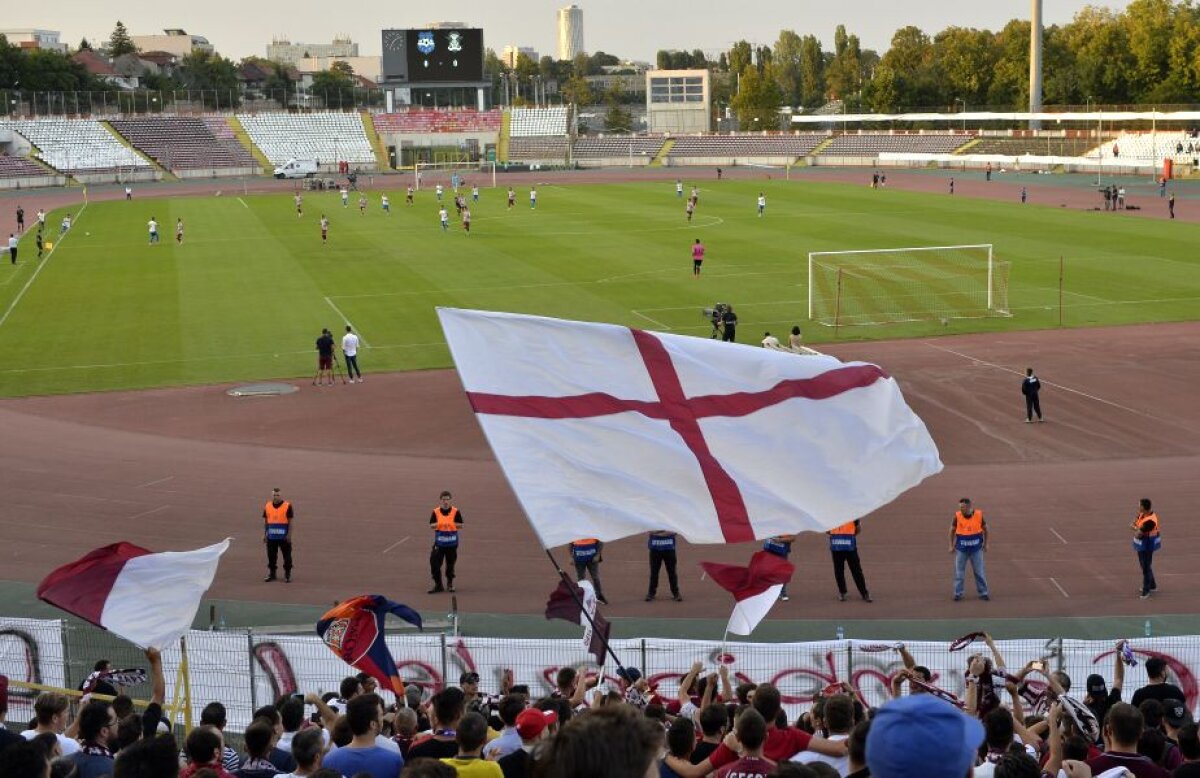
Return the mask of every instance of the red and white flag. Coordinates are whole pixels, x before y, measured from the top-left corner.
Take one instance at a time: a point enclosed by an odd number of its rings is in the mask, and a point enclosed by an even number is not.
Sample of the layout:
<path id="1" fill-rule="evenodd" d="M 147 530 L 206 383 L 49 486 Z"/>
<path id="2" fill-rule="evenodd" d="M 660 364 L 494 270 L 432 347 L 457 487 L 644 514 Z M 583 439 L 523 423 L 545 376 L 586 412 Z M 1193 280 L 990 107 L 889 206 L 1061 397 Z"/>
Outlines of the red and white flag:
<path id="1" fill-rule="evenodd" d="M 172 645 L 190 628 L 202 597 L 212 584 L 221 555 L 229 548 L 230 539 L 195 551 L 156 553 L 126 542 L 105 546 L 53 571 L 38 585 L 37 596 L 41 599 L 144 648 L 164 649 Z"/>
<path id="2" fill-rule="evenodd" d="M 778 599 L 783 588 L 790 580 L 794 571 L 794 565 L 779 555 L 765 551 L 758 551 L 752 557 L 748 567 L 743 567 L 719 563 L 701 562 L 701 566 L 712 580 L 732 594 L 736 602 L 727 627 L 728 632 L 739 635 L 749 635 L 767 614 Z"/>
<path id="3" fill-rule="evenodd" d="M 466 393 L 499 462 L 543 545 L 548 548 L 588 536 L 606 541 L 665 528 L 679 533 L 693 543 L 741 542 L 804 531 L 824 531 L 871 512 L 942 469 L 936 446 L 922 421 L 907 407 L 896 381 L 874 364 L 841 362 L 829 356 L 805 356 L 678 335 L 646 332 L 625 327 L 512 314 L 441 308 L 437 311 Z"/>

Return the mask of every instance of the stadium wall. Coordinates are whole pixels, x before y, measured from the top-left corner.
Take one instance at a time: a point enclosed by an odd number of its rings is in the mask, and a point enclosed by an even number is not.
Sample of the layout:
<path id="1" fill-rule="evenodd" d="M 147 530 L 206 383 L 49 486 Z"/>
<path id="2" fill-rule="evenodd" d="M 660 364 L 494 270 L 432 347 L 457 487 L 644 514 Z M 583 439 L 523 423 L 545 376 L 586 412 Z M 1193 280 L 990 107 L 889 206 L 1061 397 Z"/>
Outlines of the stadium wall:
<path id="1" fill-rule="evenodd" d="M 44 176 L 37 176 L 14 178 L 0 178 L 0 190 L 16 190 L 30 188 L 42 188 L 66 185 L 67 180 L 66 176 L 58 175 L 48 175 Z"/>
<path id="2" fill-rule="evenodd" d="M 785 167 L 797 163 L 797 156 L 743 157 L 687 157 L 666 155 L 661 162 L 664 167 L 715 166 L 725 167 L 746 166 L 768 166 Z"/>
<path id="3" fill-rule="evenodd" d="M 175 170 L 171 171 L 178 179 L 193 179 L 227 177 L 246 177 L 260 175 L 265 171 L 258 167 L 239 167 L 237 168 L 218 168 Z"/>
<path id="4" fill-rule="evenodd" d="M 771 682 L 780 688 L 791 719 L 827 685 L 842 680 L 855 686 L 870 706 L 885 702 L 889 679 L 903 667 L 893 641 L 837 640 L 800 643 L 761 643 L 632 638 L 612 641 L 612 647 L 625 664 L 639 667 L 664 697 L 674 698 L 679 680 L 697 660 L 710 669 L 720 662 L 729 667 L 733 681 Z M 241 730 L 248 724 L 253 710 L 287 693 L 336 690 L 341 679 L 354 672 L 331 652 L 320 638 L 307 629 L 301 633 L 261 630 L 190 631 L 186 637 L 194 716 L 209 701 L 218 700 L 227 705 L 230 729 Z M 579 639 L 501 639 L 426 633 L 389 634 L 386 639 L 404 681 L 422 686 L 426 696 L 454 682 L 465 669 L 481 673 L 483 692 L 494 692 L 504 671 L 512 669 L 515 684 L 528 684 L 534 697 L 550 693 L 556 671 L 563 666 L 596 668 Z M 144 658 L 130 644 L 87 624 L 52 620 L 0 619 L 0 672 L 13 680 L 8 717 L 14 721 L 28 721 L 36 691 L 22 686 L 23 682 L 74 689 L 87 676 L 97 658 L 109 658 L 117 667 L 144 667 Z M 1066 671 L 1079 687 L 1089 673 L 1111 674 L 1115 641 L 1053 639 L 999 640 L 998 646 L 1013 669 L 1033 660 L 1046 661 L 1051 669 Z M 1193 711 L 1200 700 L 1200 635 L 1134 639 L 1133 651 L 1142 658 L 1163 656 Z M 935 684 L 960 697 L 964 695 L 964 664 L 970 652 L 950 653 L 946 642 L 918 641 L 905 643 L 915 660 L 933 671 Z M 180 671 L 181 650 L 174 648 L 163 653 L 168 690 L 173 689 Z M 1143 663 L 1126 669 L 1126 689 L 1138 688 L 1147 681 Z M 146 698 L 149 689 L 136 687 L 128 692 L 136 698 Z M 616 689 L 623 685 L 612 673 L 605 678 Z"/>
<path id="5" fill-rule="evenodd" d="M 639 168 L 649 166 L 653 160 L 654 156 L 635 155 L 628 156 L 601 158 L 572 158 L 578 168 L 587 168 L 630 167 Z"/>

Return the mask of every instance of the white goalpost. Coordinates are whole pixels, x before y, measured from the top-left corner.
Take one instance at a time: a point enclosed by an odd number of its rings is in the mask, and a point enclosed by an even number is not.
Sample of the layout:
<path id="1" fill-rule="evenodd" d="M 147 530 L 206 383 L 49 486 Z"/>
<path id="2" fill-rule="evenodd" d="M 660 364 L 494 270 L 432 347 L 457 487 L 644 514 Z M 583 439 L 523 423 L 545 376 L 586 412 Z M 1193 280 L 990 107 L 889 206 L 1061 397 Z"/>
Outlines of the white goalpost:
<path id="1" fill-rule="evenodd" d="M 964 245 L 822 252 L 811 252 L 808 256 L 808 319 L 827 326 L 865 325 L 940 319 L 973 318 L 1010 315 L 1008 297 L 1009 263 L 995 260 L 993 244 Z"/>
<path id="2" fill-rule="evenodd" d="M 418 190 L 431 187 L 439 182 L 446 186 L 456 173 L 461 180 L 467 181 L 468 186 L 474 183 L 490 184 L 492 188 L 496 188 L 496 162 L 480 161 L 478 162 L 417 162 L 414 167 L 414 188 Z"/>

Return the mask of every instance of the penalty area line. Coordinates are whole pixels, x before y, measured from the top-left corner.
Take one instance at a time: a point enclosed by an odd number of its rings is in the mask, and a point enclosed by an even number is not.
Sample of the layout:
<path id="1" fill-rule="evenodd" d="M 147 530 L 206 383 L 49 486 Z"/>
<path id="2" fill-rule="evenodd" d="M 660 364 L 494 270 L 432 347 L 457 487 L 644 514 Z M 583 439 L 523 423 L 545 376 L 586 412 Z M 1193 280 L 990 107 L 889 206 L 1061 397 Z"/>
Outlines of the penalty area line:
<path id="1" fill-rule="evenodd" d="M 357 329 L 349 319 L 338 307 L 329 296 L 325 296 L 324 300 L 338 316 L 342 318 L 345 324 L 349 325 L 357 331 Z M 360 332 L 357 332 L 358 336 L 364 348 L 371 348 L 371 347 L 364 335 Z"/>
<path id="2" fill-rule="evenodd" d="M 655 325 L 665 331 L 669 331 L 673 329 L 671 327 L 657 320 L 646 315 L 635 309 L 631 309 L 631 313 Z"/>

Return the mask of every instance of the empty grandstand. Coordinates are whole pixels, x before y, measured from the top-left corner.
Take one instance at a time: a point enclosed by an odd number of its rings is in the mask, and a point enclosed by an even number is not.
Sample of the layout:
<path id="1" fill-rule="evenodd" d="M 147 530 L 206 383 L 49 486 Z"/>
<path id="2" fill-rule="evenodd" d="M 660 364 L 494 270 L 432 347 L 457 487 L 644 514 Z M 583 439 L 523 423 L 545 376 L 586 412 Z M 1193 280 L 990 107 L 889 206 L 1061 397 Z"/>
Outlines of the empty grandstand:
<path id="1" fill-rule="evenodd" d="M 573 145 L 573 156 L 577 159 L 622 158 L 629 156 L 636 157 L 654 157 L 661 149 L 665 141 L 663 137 L 629 136 L 610 136 L 606 137 L 579 137 Z"/>
<path id="2" fill-rule="evenodd" d="M 525 137 L 554 136 L 566 136 L 569 130 L 568 122 L 569 116 L 567 107 L 535 108 L 515 108 L 511 110 L 510 136 L 514 138 Z"/>
<path id="3" fill-rule="evenodd" d="M 1159 160 L 1169 159 L 1178 165 L 1191 165 L 1200 155 L 1200 137 L 1190 131 L 1159 132 L 1127 132 L 1111 138 L 1098 146 L 1093 142 L 1083 156 L 1122 159 L 1157 164 Z"/>
<path id="4" fill-rule="evenodd" d="M 974 136 L 939 134 L 849 134 L 836 137 L 830 144 L 821 151 L 822 156 L 872 156 L 883 153 L 923 153 L 938 154 L 951 153 L 972 140 Z"/>
<path id="5" fill-rule="evenodd" d="M 230 129 L 228 137 L 220 138 L 215 135 L 209 122 L 201 118 L 177 116 L 151 116 L 110 121 L 110 125 L 135 147 L 164 167 L 172 171 L 252 169 L 257 165 L 252 155 L 234 139 Z M 229 128 L 221 118 L 219 122 Z"/>
<path id="6" fill-rule="evenodd" d="M 0 154 L 0 179 L 8 179 L 41 177 L 49 175 L 47 171 L 36 164 L 24 158 L 10 156 L 6 154 Z"/>
<path id="7" fill-rule="evenodd" d="M 822 134 L 800 134 L 796 135 L 714 135 L 683 136 L 675 139 L 668 155 L 671 159 L 684 158 L 709 158 L 724 159 L 744 157 L 797 157 L 809 154 L 828 137 Z"/>
<path id="8" fill-rule="evenodd" d="M 412 134 L 498 132 L 501 126 L 501 110 L 479 111 L 467 110 L 455 111 L 413 110 L 406 112 L 374 114 L 373 119 L 378 134 Z"/>
<path id="9" fill-rule="evenodd" d="M 1048 156 L 1071 157 L 1084 156 L 1090 152 L 1094 155 L 1095 140 L 1083 138 L 1053 137 L 982 137 L 966 151 L 971 154 L 980 155 L 1024 156 Z"/>
<path id="10" fill-rule="evenodd" d="M 123 144 L 96 120 L 48 118 L 44 119 L 18 120 L 0 122 L 0 129 L 11 129 L 23 136 L 37 149 L 36 156 L 51 167 L 66 173 L 98 173 L 128 169 L 151 170 L 150 164 L 133 150 Z"/>
<path id="11" fill-rule="evenodd" d="M 277 114 L 238 115 L 238 119 L 252 141 L 273 165 L 280 165 L 290 159 L 316 159 L 323 167 L 331 169 L 343 160 L 354 166 L 373 167 L 376 163 L 375 153 L 365 131 L 362 119 L 358 114 L 337 113 Z"/>

